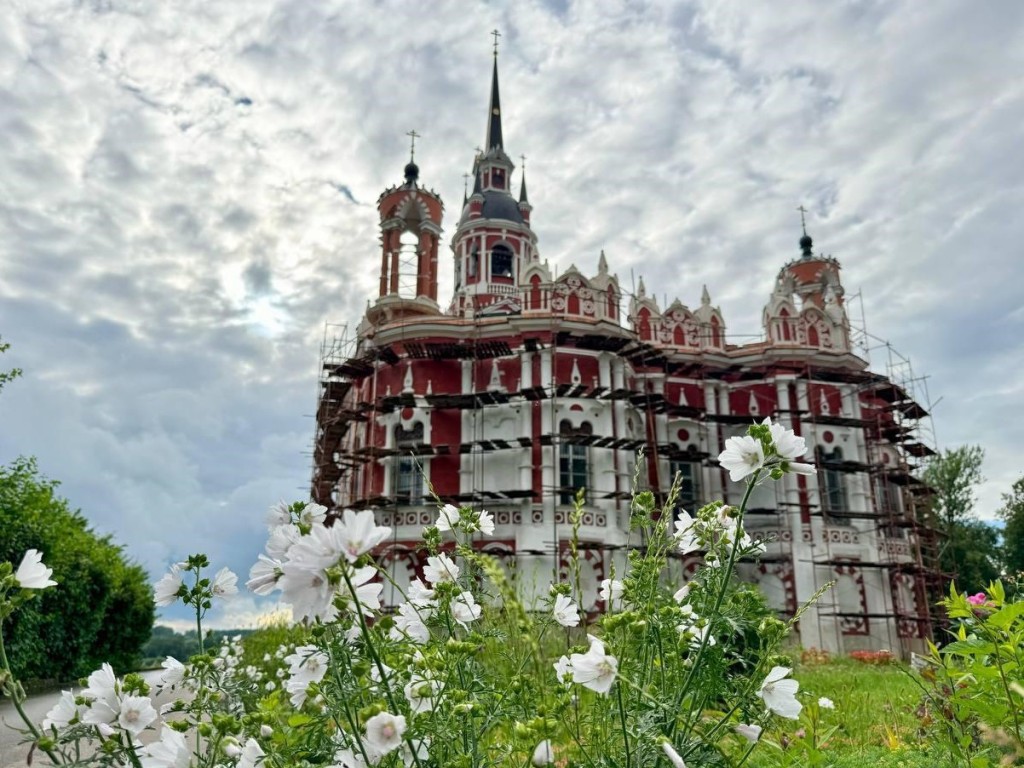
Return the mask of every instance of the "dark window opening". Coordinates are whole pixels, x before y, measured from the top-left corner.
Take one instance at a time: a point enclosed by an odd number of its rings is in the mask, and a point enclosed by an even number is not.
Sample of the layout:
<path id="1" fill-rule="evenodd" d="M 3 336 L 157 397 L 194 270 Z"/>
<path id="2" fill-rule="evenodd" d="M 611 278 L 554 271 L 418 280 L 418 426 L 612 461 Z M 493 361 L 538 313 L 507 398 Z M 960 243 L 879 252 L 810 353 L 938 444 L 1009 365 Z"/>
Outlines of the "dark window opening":
<path id="1" fill-rule="evenodd" d="M 561 439 L 559 450 L 559 503 L 565 505 L 573 505 L 577 491 L 583 488 L 585 493 L 589 493 L 589 458 L 587 445 L 574 441 L 592 434 L 592 426 L 588 423 L 583 423 L 580 428 L 574 428 L 569 420 L 564 420 L 560 423 L 559 432 Z"/>
<path id="2" fill-rule="evenodd" d="M 491 273 L 493 278 L 500 278 L 511 279 L 513 276 L 513 254 L 510 248 L 504 245 L 499 244 L 492 249 L 491 256 Z"/>

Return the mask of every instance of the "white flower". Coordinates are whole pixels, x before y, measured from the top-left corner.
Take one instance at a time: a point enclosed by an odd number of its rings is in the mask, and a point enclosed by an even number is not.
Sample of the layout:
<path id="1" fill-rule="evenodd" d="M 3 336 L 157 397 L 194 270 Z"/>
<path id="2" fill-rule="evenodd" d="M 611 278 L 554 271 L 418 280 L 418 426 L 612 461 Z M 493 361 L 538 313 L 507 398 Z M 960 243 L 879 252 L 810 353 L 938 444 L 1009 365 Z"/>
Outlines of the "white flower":
<path id="1" fill-rule="evenodd" d="M 794 431 L 777 423 L 771 423 L 770 416 L 761 423 L 768 426 L 776 453 L 783 459 L 792 460 L 803 456 L 807 450 L 804 438 L 795 435 Z"/>
<path id="2" fill-rule="evenodd" d="M 432 556 L 428 557 L 428 564 L 424 568 L 424 577 L 430 584 L 435 585 L 444 582 L 457 580 L 460 572 L 459 567 L 446 555 L 442 553 L 436 556 Z"/>
<path id="3" fill-rule="evenodd" d="M 99 670 L 94 671 L 87 679 L 87 686 L 80 694 L 91 702 L 88 709 L 81 718 L 83 722 L 96 725 L 113 721 L 119 714 L 120 706 L 117 680 L 110 665 L 105 662 Z"/>
<path id="4" fill-rule="evenodd" d="M 435 523 L 435 527 L 440 531 L 450 531 L 461 521 L 461 510 L 457 507 L 451 504 L 445 504 L 439 511 L 438 519 Z"/>
<path id="5" fill-rule="evenodd" d="M 211 584 L 211 591 L 213 596 L 223 599 L 230 598 L 238 593 L 237 582 L 237 575 L 225 567 L 217 572 Z"/>
<path id="6" fill-rule="evenodd" d="M 46 715 L 42 723 L 42 727 L 44 731 L 49 731 L 51 727 L 55 727 L 59 730 L 64 728 L 71 724 L 72 721 L 79 717 L 78 707 L 75 702 L 75 697 L 71 691 L 63 691 L 61 697 L 56 704 Z"/>
<path id="7" fill-rule="evenodd" d="M 127 696 L 121 701 L 118 722 L 123 729 L 136 736 L 140 733 L 159 716 L 153 706 L 150 697 L 134 696 Z"/>
<path id="8" fill-rule="evenodd" d="M 687 768 L 682 758 L 673 747 L 671 743 L 667 741 L 662 741 L 662 748 L 669 760 L 675 768 Z"/>
<path id="9" fill-rule="evenodd" d="M 160 666 L 164 669 L 159 678 L 159 683 L 161 687 L 173 687 L 183 681 L 186 670 L 186 667 L 174 658 L 168 655 Z"/>
<path id="10" fill-rule="evenodd" d="M 675 601 L 681 604 L 685 602 L 688 598 L 691 588 L 689 584 L 685 584 L 678 590 L 674 593 L 673 597 Z"/>
<path id="11" fill-rule="evenodd" d="M 265 738 L 270 737 L 274 731 L 272 727 L 268 725 L 264 724 L 260 728 L 260 735 Z"/>
<path id="12" fill-rule="evenodd" d="M 400 715 L 396 716 L 388 712 L 381 712 L 369 719 L 366 723 L 365 739 L 368 745 L 378 752 L 382 757 L 399 747 L 402 742 L 402 737 L 406 729 L 406 719 Z"/>
<path id="13" fill-rule="evenodd" d="M 573 681 L 598 693 L 607 694 L 616 678 L 618 662 L 615 658 L 606 654 L 602 641 L 590 635 L 591 644 L 587 654 L 573 654 L 570 659 Z"/>
<path id="14" fill-rule="evenodd" d="M 493 516 L 491 513 L 485 510 L 481 510 L 478 514 L 477 520 L 475 526 L 481 533 L 488 536 L 493 535 L 495 527 Z"/>
<path id="15" fill-rule="evenodd" d="M 572 672 L 572 666 L 570 660 L 566 655 L 562 655 L 557 662 L 553 664 L 558 681 L 565 684 L 568 688 L 570 684 L 571 680 L 566 678 L 571 678 Z"/>
<path id="16" fill-rule="evenodd" d="M 360 556 L 370 551 L 387 539 L 391 532 L 391 528 L 376 525 L 373 510 L 365 510 L 357 512 L 350 509 L 344 509 L 341 521 L 336 521 L 331 530 L 335 531 L 342 546 L 344 556 L 351 562 L 355 562 Z"/>
<path id="17" fill-rule="evenodd" d="M 418 758 L 420 766 L 429 760 L 429 752 L 430 740 L 426 738 L 422 738 L 412 742 L 415 749 L 415 758 L 408 742 L 403 742 L 400 749 L 400 753 L 402 761 L 406 768 L 412 768 L 416 763 Z"/>
<path id="18" fill-rule="evenodd" d="M 287 557 L 292 546 L 299 541 L 302 536 L 301 532 L 296 525 L 289 523 L 274 528 L 271 532 L 265 547 L 268 555 L 273 559 L 282 560 Z"/>
<path id="19" fill-rule="evenodd" d="M 189 768 L 191 753 L 183 735 L 165 726 L 162 730 L 160 740 L 144 746 L 141 751 L 141 760 L 142 768 Z"/>
<path id="20" fill-rule="evenodd" d="M 412 603 L 408 602 L 400 604 L 394 618 L 394 625 L 388 635 L 395 640 L 400 640 L 405 636 L 417 643 L 424 644 L 428 642 L 430 636 L 429 630 L 423 621 L 416 608 Z"/>
<path id="21" fill-rule="evenodd" d="M 572 599 L 565 595 L 561 594 L 556 596 L 553 610 L 553 614 L 556 621 L 563 627 L 573 627 L 578 626 L 580 622 L 580 618 L 577 605 Z"/>
<path id="22" fill-rule="evenodd" d="M 798 474 L 807 475 L 811 475 L 815 474 L 816 470 L 815 466 L 811 464 L 796 462 L 788 462 L 786 468 L 790 471 Z"/>
<path id="23" fill-rule="evenodd" d="M 15 574 L 15 579 L 19 587 L 25 589 L 43 589 L 58 584 L 50 578 L 53 571 L 42 563 L 42 555 L 37 549 L 28 549 L 25 554 Z"/>
<path id="24" fill-rule="evenodd" d="M 607 610 L 614 610 L 621 607 L 622 597 L 625 589 L 622 581 L 610 579 L 605 579 L 601 581 L 600 594 L 601 600 L 605 603 Z"/>
<path id="25" fill-rule="evenodd" d="M 326 575 L 322 569 L 307 569 L 298 564 L 287 562 L 282 567 L 282 574 L 278 583 L 282 591 L 282 601 L 289 603 L 292 607 L 295 620 L 318 617 L 326 621 L 330 621 L 337 617 L 337 611 L 332 602 L 336 590 L 329 582 Z"/>
<path id="26" fill-rule="evenodd" d="M 298 522 L 309 527 L 315 525 L 322 526 L 326 519 L 327 511 L 326 507 L 316 503 L 310 502 L 305 505 L 298 516 Z"/>
<path id="27" fill-rule="evenodd" d="M 798 719 L 802 704 L 795 698 L 800 684 L 794 679 L 784 679 L 792 672 L 790 668 L 776 666 L 769 672 L 757 694 L 764 701 L 767 708 L 775 714 L 790 719 Z"/>
<path id="28" fill-rule="evenodd" d="M 270 507 L 266 514 L 264 519 L 269 531 L 271 532 L 278 527 L 284 525 L 289 525 L 292 521 L 290 506 L 283 501 L 280 501 Z"/>
<path id="29" fill-rule="evenodd" d="M 307 697 L 309 684 L 319 683 L 325 675 L 329 661 L 328 657 L 314 645 L 296 647 L 294 654 L 285 657 L 284 661 L 290 665 L 289 671 L 290 677 L 285 686 L 289 694 L 292 705 L 297 709 L 302 707 Z"/>
<path id="30" fill-rule="evenodd" d="M 249 579 L 246 584 L 247 589 L 258 595 L 265 596 L 270 594 L 275 588 L 282 573 L 280 561 L 268 557 L 261 553 L 258 557 L 258 561 L 250 569 Z"/>
<path id="31" fill-rule="evenodd" d="M 736 732 L 752 743 L 756 743 L 761 735 L 762 727 L 755 724 L 742 724 L 742 723 L 735 726 Z"/>
<path id="32" fill-rule="evenodd" d="M 835 709 L 835 705 L 833 701 L 826 697 L 820 697 L 818 700 L 818 704 L 820 708 L 825 709 Z"/>
<path id="33" fill-rule="evenodd" d="M 414 605 L 421 608 L 433 606 L 435 595 L 434 591 L 428 588 L 419 578 L 415 578 L 410 583 L 408 591 L 408 600 Z"/>
<path id="34" fill-rule="evenodd" d="M 360 613 L 379 610 L 381 606 L 380 597 L 383 590 L 383 584 L 370 581 L 376 576 L 377 570 L 372 565 L 356 569 L 350 578 Z M 341 597 L 339 601 L 341 608 L 348 610 L 355 610 L 355 605 L 351 593 L 346 585 L 341 587 Z"/>
<path id="35" fill-rule="evenodd" d="M 554 762 L 554 752 L 550 740 L 542 740 L 536 747 L 533 753 L 531 760 L 532 765 L 541 768 Z"/>
<path id="36" fill-rule="evenodd" d="M 176 563 L 171 566 L 170 571 L 161 578 L 154 587 L 154 601 L 158 607 L 169 606 L 178 600 L 178 592 L 182 586 L 181 570 L 184 563 Z"/>
<path id="37" fill-rule="evenodd" d="M 470 622 L 479 618 L 481 614 L 481 607 L 475 603 L 475 599 L 472 593 L 468 591 L 465 591 L 451 600 L 450 607 L 451 613 L 454 619 L 465 627 Z"/>
<path id="38" fill-rule="evenodd" d="M 259 744 L 253 738 L 249 738 L 241 752 L 241 756 L 237 764 L 237 768 L 255 768 L 256 764 L 260 762 L 265 755 Z"/>
<path id="39" fill-rule="evenodd" d="M 675 536 L 678 548 L 682 554 L 688 554 L 701 548 L 695 528 L 695 520 L 686 512 L 681 510 L 678 517 L 675 522 L 676 531 Z"/>
<path id="40" fill-rule="evenodd" d="M 720 465 L 730 471 L 730 476 L 733 481 L 738 481 L 749 475 L 761 467 L 765 459 L 762 445 L 760 441 L 750 436 L 730 437 L 726 442 L 726 448 L 718 457 Z"/>
<path id="41" fill-rule="evenodd" d="M 242 752 L 241 747 L 235 740 L 224 742 L 223 750 L 229 758 L 236 758 L 241 756 Z"/>

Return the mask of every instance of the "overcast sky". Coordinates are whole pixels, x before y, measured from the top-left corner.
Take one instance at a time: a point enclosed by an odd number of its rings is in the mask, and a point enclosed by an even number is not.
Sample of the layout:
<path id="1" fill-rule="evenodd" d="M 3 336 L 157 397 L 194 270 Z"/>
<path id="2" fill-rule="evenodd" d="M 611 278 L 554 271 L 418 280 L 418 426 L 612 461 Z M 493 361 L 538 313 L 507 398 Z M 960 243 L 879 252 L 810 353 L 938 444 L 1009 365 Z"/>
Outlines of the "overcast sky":
<path id="1" fill-rule="evenodd" d="M 326 323 L 354 323 L 377 287 L 378 271 L 376 197 L 399 181 L 414 127 L 422 182 L 447 201 L 446 241 L 454 230 L 466 172 L 484 135 L 494 27 L 502 30 L 500 64 L 506 150 L 515 158 L 524 153 L 542 259 L 593 274 L 601 248 L 626 289 L 642 276 L 650 292 L 696 307 L 705 282 L 736 343 L 756 339 L 775 275 L 798 251 L 799 205 L 805 204 L 816 249 L 840 259 L 852 317 L 874 335 L 871 364 L 886 373 L 888 341 L 928 388 L 940 447 L 979 442 L 987 452 L 978 511 L 990 518 L 1024 465 L 1014 446 L 1024 432 L 1024 302 L 1021 289 L 1024 234 L 1024 2 L 612 2 L 363 2 L 160 0 L 0 1 L 0 335 L 14 346 L 0 363 L 26 370 L 0 397 L 0 463 L 30 453 L 99 531 L 112 534 L 156 579 L 171 562 L 199 550 L 245 577 L 264 541 L 263 512 L 273 502 L 307 495 L 319 349 Z M 257 606 L 245 597 L 215 617 L 216 624 L 249 624 Z M 451 263 L 443 259 L 442 297 L 451 296 Z"/>

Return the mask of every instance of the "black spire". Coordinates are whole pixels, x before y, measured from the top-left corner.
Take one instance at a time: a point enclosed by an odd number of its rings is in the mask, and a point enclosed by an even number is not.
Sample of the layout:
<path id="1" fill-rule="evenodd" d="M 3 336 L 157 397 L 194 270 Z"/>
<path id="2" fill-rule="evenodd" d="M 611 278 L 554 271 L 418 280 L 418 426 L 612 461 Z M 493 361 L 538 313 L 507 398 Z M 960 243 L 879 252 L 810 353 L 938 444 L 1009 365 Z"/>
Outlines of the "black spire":
<path id="1" fill-rule="evenodd" d="M 497 52 L 495 48 L 492 81 L 492 85 L 488 123 L 485 146 L 485 153 L 494 148 L 503 149 L 503 142 L 497 64 Z"/>
<path id="2" fill-rule="evenodd" d="M 528 204 L 527 189 L 525 175 L 525 167 L 526 157 L 521 155 L 522 163 L 522 168 L 521 187 L 519 199 L 520 204 Z"/>

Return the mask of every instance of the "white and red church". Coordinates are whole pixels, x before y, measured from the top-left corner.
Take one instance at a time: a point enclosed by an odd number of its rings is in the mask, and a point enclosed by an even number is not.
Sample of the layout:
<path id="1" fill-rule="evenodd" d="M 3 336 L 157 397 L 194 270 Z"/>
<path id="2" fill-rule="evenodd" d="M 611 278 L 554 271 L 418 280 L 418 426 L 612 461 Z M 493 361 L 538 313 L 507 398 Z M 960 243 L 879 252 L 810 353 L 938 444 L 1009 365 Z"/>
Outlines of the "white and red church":
<path id="1" fill-rule="evenodd" d="M 314 454 L 313 498 L 331 509 L 373 507 L 395 533 L 383 556 L 399 585 L 419 573 L 421 530 L 436 518 L 437 500 L 485 508 L 494 514 L 497 532 L 480 545 L 502 559 L 526 593 L 543 592 L 564 565 L 574 495 L 585 488 L 585 512 L 579 534 L 585 567 L 583 606 L 600 611 L 598 585 L 613 566 L 621 575 L 631 496 L 636 485 L 666 498 L 675 476 L 682 479 L 681 507 L 690 511 L 716 498 L 737 504 L 743 491 L 714 461 L 728 439 L 770 414 L 805 438 L 819 473 L 762 485 L 754 493 L 745 527 L 768 543 L 764 557 L 739 566 L 781 614 L 791 614 L 826 581 L 837 584 L 798 624 L 801 645 L 832 650 L 918 649 L 930 632 L 931 537 L 920 516 L 925 489 L 911 474 L 915 460 L 931 451 L 915 437 L 917 421 L 927 415 L 903 388 L 869 368 L 853 347 L 838 261 L 817 254 L 805 230 L 797 257 L 782 265 L 763 311 L 764 340 L 737 345 L 729 342 L 724 318 L 705 288 L 695 309 L 675 300 L 663 308 L 640 283 L 634 296 L 624 292 L 601 252 L 590 276 L 573 265 L 557 275 L 540 256 L 524 177 L 513 195 L 513 163 L 506 152 L 495 58 L 484 148 L 472 161 L 473 192 L 465 197 L 451 243 L 455 293 L 445 307 L 437 299 L 443 204 L 438 194 L 420 185 L 418 166 L 408 163 L 403 184 L 386 189 L 378 201 L 381 234 L 379 295 L 369 304 L 347 355 L 324 358 Z M 697 555 L 673 563 L 681 580 L 700 563 Z"/>

